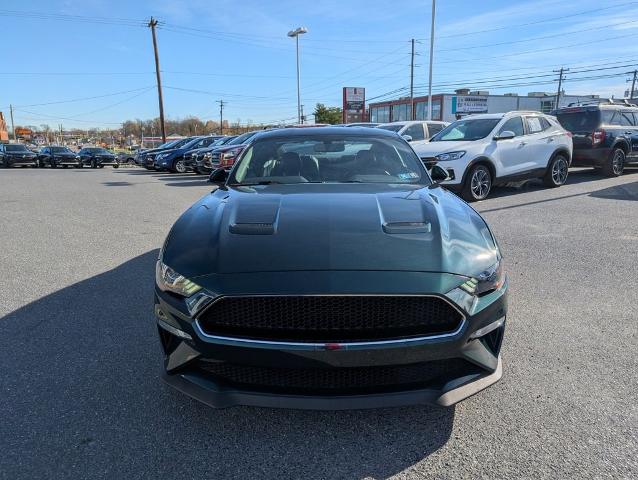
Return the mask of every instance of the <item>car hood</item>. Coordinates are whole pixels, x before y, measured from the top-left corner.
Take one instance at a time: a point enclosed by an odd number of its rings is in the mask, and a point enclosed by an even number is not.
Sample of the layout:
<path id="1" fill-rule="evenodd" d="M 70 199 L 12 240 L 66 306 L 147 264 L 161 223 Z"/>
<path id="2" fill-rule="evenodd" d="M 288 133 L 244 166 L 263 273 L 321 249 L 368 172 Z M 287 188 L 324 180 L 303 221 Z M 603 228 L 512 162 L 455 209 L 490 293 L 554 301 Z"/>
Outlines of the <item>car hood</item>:
<path id="1" fill-rule="evenodd" d="M 437 141 L 433 142 L 429 141 L 417 142 L 413 142 L 412 145 L 416 153 L 420 156 L 434 156 L 443 153 L 452 152 L 454 151 L 475 149 L 479 143 L 476 141 Z"/>
<path id="2" fill-rule="evenodd" d="M 222 188 L 204 197 L 183 214 L 171 230 L 163 249 L 163 261 L 182 275 L 192 278 L 204 275 L 258 272 L 311 271 L 389 271 L 444 272 L 465 275 L 476 275 L 494 264 L 499 251 L 486 224 L 474 210 L 456 196 L 440 187 L 430 188 L 410 185 L 362 184 L 296 184 Z"/>
<path id="3" fill-rule="evenodd" d="M 14 156 L 22 158 L 23 157 L 33 157 L 37 156 L 35 153 L 27 151 L 23 151 L 21 152 L 5 152 L 5 155 L 10 156 Z"/>

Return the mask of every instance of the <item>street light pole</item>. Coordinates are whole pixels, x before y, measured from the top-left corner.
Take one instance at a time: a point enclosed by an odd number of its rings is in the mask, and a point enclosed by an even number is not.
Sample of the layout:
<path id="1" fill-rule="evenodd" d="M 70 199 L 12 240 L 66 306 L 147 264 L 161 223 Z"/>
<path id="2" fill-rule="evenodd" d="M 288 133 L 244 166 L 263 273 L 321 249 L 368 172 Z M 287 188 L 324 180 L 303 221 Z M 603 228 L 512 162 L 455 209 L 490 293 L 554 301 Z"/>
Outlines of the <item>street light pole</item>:
<path id="1" fill-rule="evenodd" d="M 298 120 L 298 124 L 302 124 L 301 102 L 300 95 L 300 68 L 299 45 L 299 35 L 307 33 L 308 30 L 304 27 L 299 27 L 296 29 L 288 32 L 288 37 L 294 37 L 296 41 L 296 60 L 297 82 L 297 102 Z"/>
<path id="2" fill-rule="evenodd" d="M 427 119 L 432 121 L 432 85 L 433 63 L 434 32 L 436 3 L 435 0 L 432 0 L 432 11 L 430 41 L 429 68 L 429 74 L 428 97 L 428 112 Z"/>

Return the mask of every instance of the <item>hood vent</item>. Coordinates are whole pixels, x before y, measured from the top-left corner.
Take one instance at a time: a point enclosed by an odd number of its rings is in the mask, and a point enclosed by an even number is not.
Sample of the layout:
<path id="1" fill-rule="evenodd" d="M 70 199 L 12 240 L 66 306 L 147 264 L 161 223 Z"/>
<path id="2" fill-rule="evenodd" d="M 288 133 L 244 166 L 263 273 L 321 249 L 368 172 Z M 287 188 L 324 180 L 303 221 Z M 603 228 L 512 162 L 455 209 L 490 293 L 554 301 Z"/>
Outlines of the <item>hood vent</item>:
<path id="1" fill-rule="evenodd" d="M 271 235 L 275 233 L 275 229 L 274 224 L 270 223 L 234 223 L 229 225 L 229 229 L 230 233 L 236 234 L 251 235 Z"/>
<path id="2" fill-rule="evenodd" d="M 392 223 L 384 223 L 383 228 L 384 232 L 388 234 L 416 234 L 431 233 L 431 224 L 428 222 L 394 222 Z"/>

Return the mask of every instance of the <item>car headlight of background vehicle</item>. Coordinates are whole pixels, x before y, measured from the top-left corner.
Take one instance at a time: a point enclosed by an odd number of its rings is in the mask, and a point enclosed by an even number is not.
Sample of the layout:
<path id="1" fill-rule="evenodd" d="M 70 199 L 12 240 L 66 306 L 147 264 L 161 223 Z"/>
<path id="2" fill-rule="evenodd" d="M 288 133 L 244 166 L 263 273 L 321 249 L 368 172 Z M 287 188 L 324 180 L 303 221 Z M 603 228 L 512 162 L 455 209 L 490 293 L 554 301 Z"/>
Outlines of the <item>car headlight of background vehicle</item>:
<path id="1" fill-rule="evenodd" d="M 466 151 L 457 151 L 453 152 L 443 153 L 435 156 L 436 159 L 440 161 L 450 161 L 457 160 L 461 158 L 465 155 Z"/>
<path id="2" fill-rule="evenodd" d="M 165 264 L 160 260 L 158 260 L 156 268 L 156 282 L 159 288 L 163 291 L 168 291 L 185 297 L 189 297 L 198 292 L 202 289 L 202 287 L 181 275 Z"/>
<path id="3" fill-rule="evenodd" d="M 500 288 L 503 284 L 505 276 L 503 269 L 503 262 L 500 257 L 497 262 L 476 276 L 471 278 L 461 285 L 460 288 L 472 295 L 481 296 L 492 292 Z"/>
<path id="4" fill-rule="evenodd" d="M 169 155 L 167 154 L 163 153 L 165 154 L 158 154 L 155 158 L 158 160 L 160 160 L 166 157 L 167 156 Z"/>

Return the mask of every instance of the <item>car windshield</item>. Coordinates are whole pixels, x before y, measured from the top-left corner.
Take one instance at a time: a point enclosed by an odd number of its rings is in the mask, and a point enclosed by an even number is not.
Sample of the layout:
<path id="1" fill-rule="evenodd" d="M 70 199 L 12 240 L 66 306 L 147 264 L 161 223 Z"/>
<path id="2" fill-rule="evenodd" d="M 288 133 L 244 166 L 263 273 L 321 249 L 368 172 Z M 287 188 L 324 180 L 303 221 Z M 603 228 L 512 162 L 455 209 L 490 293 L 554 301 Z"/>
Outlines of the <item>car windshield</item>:
<path id="1" fill-rule="evenodd" d="M 245 142 L 257 133 L 258 132 L 248 132 L 238 136 L 232 140 L 227 143 L 229 145 L 239 145 L 244 143 Z"/>
<path id="2" fill-rule="evenodd" d="M 162 144 L 155 148 L 166 148 L 170 147 L 179 142 L 179 140 L 171 140 L 173 141 L 169 141 Z"/>
<path id="3" fill-rule="evenodd" d="M 611 116 L 608 116 L 607 122 L 601 122 L 601 111 L 597 109 L 593 110 L 583 110 L 578 111 L 558 112 L 556 116 L 562 127 L 571 132 L 590 132 L 594 130 L 602 123 L 606 123 L 610 120 Z M 608 109 L 605 113 L 610 112 Z"/>
<path id="4" fill-rule="evenodd" d="M 51 151 L 54 153 L 73 153 L 66 147 L 51 147 Z"/>
<path id="5" fill-rule="evenodd" d="M 237 138 L 236 136 L 228 136 L 230 137 L 225 137 L 221 139 L 216 142 L 215 143 L 216 146 L 228 144 L 229 143 Z"/>
<path id="6" fill-rule="evenodd" d="M 500 121 L 500 118 L 491 118 L 487 119 L 470 119 L 458 120 L 442 130 L 430 140 L 430 142 L 443 141 L 458 141 L 462 140 L 469 141 L 473 141 L 486 138 Z"/>
<path id="7" fill-rule="evenodd" d="M 181 148 L 188 149 L 193 147 L 199 143 L 204 138 L 200 137 L 195 137 L 197 138 L 194 138 L 182 145 Z"/>
<path id="8" fill-rule="evenodd" d="M 110 154 L 111 152 L 103 148 L 92 148 L 87 150 L 90 150 L 90 153 L 106 154 Z"/>
<path id="9" fill-rule="evenodd" d="M 26 152 L 30 151 L 23 145 L 19 144 L 16 144 L 12 145 L 6 145 L 4 149 L 8 152 Z"/>
<path id="10" fill-rule="evenodd" d="M 376 128 L 378 128 L 395 132 L 399 132 L 404 126 L 403 124 L 390 124 L 386 125 L 380 125 Z"/>
<path id="11" fill-rule="evenodd" d="M 185 138 L 178 140 L 172 145 L 169 147 L 174 148 L 180 148 L 191 141 L 192 139 L 190 136 L 189 138 Z"/>
<path id="12" fill-rule="evenodd" d="M 277 183 L 286 184 L 311 182 L 316 183 L 391 183 L 430 184 L 430 180 L 414 151 L 401 139 L 382 136 L 367 136 L 327 135 L 294 136 L 269 138 L 257 141 L 248 147 L 233 172 L 228 183 L 232 185 L 247 185 Z"/>

